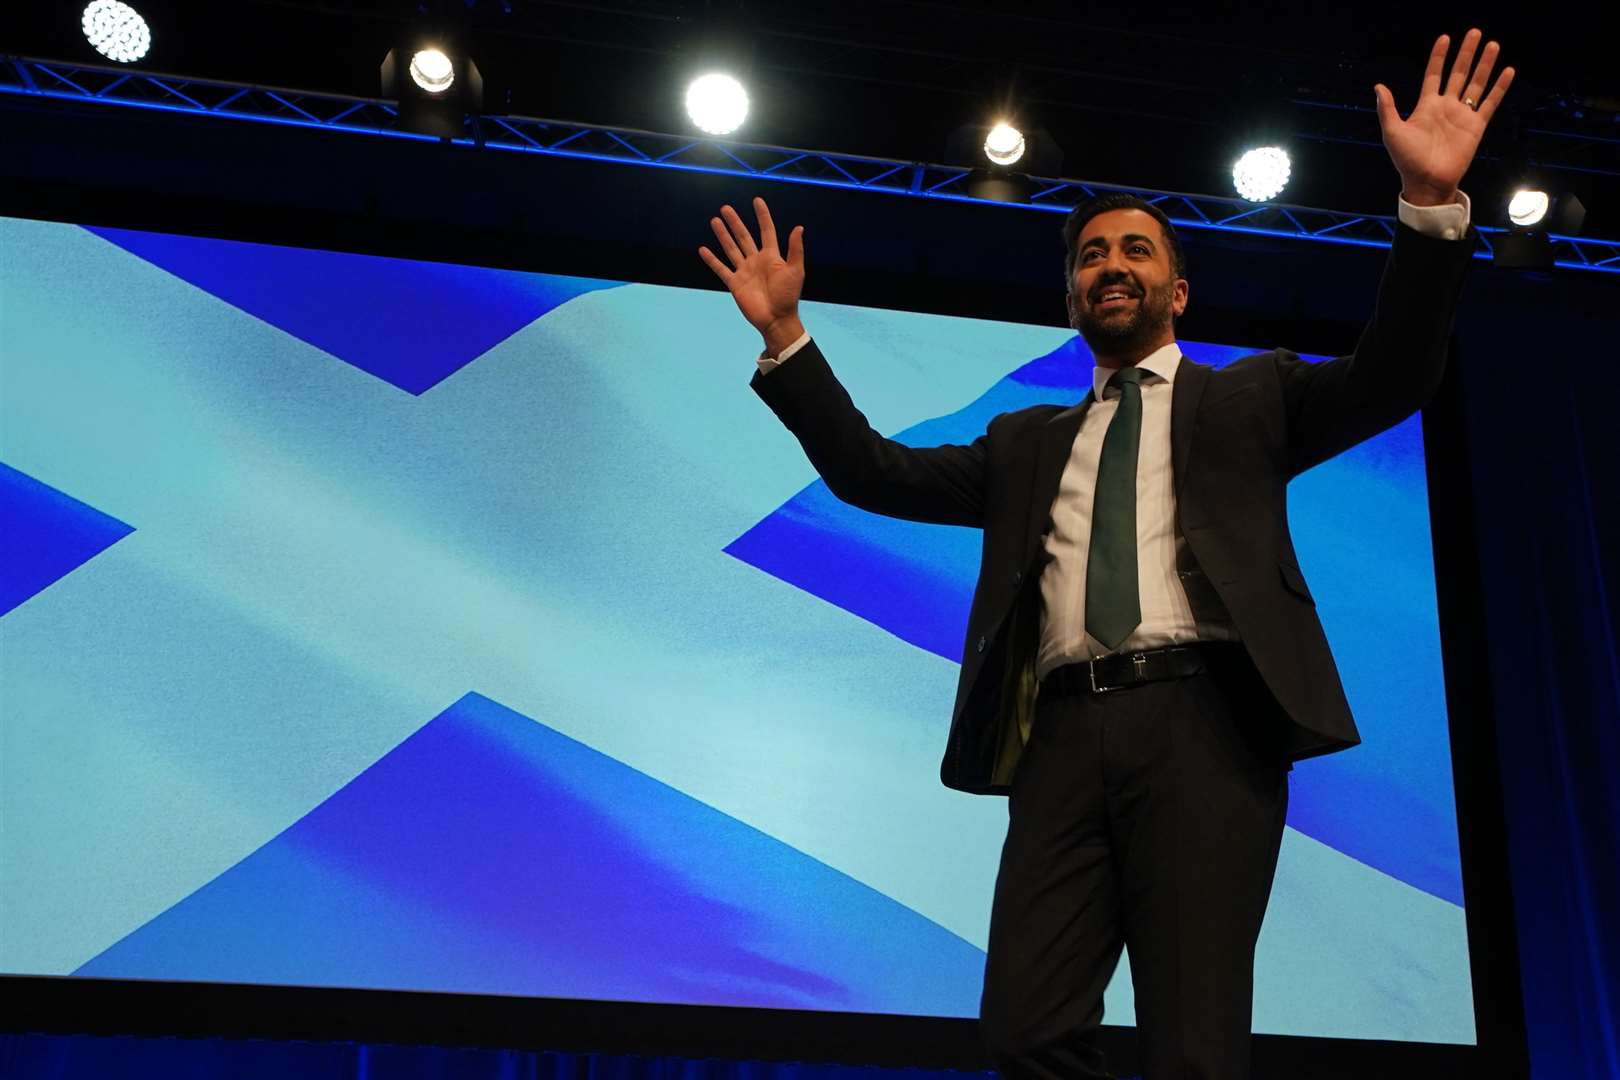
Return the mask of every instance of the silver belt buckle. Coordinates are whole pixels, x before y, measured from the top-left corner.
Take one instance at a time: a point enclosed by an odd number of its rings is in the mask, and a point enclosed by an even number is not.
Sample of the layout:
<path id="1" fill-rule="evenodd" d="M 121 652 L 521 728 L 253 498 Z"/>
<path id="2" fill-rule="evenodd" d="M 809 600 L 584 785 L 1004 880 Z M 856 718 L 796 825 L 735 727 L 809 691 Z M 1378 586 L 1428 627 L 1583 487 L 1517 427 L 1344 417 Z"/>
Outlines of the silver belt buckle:
<path id="1" fill-rule="evenodd" d="M 1096 694 L 1124 688 L 1123 684 L 1119 686 L 1098 685 L 1095 667 L 1097 661 L 1107 657 L 1098 656 L 1088 662 L 1088 673 L 1091 689 Z M 1136 675 L 1140 681 L 1144 670 L 1147 658 L 1143 652 L 1138 651 L 1129 655 L 1134 666 Z"/>

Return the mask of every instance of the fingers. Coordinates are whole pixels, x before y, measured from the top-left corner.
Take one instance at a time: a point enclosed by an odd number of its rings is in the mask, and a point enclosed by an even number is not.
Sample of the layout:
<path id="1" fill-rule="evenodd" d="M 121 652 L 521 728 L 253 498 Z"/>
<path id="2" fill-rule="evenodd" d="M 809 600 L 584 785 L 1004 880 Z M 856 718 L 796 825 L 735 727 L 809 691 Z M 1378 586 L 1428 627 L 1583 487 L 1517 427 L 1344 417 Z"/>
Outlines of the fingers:
<path id="1" fill-rule="evenodd" d="M 1444 93 L 1450 97 L 1460 97 L 1466 83 L 1482 33 L 1475 27 L 1466 33 L 1452 68 Z"/>
<path id="2" fill-rule="evenodd" d="M 700 257 L 715 273 L 723 283 L 729 288 L 731 279 L 735 273 L 729 269 L 706 247 L 700 246 L 698 253 Z"/>
<path id="3" fill-rule="evenodd" d="M 1377 114 L 1381 130 L 1386 133 L 1400 122 L 1393 100 L 1392 94 L 1388 88 L 1382 84 L 1375 84 L 1375 95 L 1377 106 Z"/>
<path id="4" fill-rule="evenodd" d="M 722 216 L 725 222 L 729 227 L 737 245 L 745 255 L 755 255 L 759 250 L 755 243 L 753 236 L 732 207 L 725 205 L 722 209 Z"/>
<path id="5" fill-rule="evenodd" d="M 1444 68 L 1445 57 L 1449 47 L 1450 40 L 1448 35 L 1441 35 L 1436 41 L 1430 55 L 1420 93 L 1422 95 L 1439 94 L 1441 79 Z"/>
<path id="6" fill-rule="evenodd" d="M 756 197 L 753 201 L 761 232 L 762 247 L 756 247 L 751 234 L 731 206 L 723 206 L 719 217 L 711 218 L 710 223 L 722 251 L 731 262 L 729 268 L 710 248 L 699 246 L 698 255 L 728 287 L 747 259 L 764 251 L 779 257 L 780 247 L 777 232 L 768 207 L 762 198 Z M 796 226 L 790 234 L 787 262 L 803 267 L 803 226 Z"/>
<path id="7" fill-rule="evenodd" d="M 1498 106 L 1514 78 L 1515 69 L 1510 66 L 1503 69 L 1490 92 L 1481 104 L 1478 111 L 1483 120 L 1488 124 L 1491 120 Z"/>
<path id="8" fill-rule="evenodd" d="M 1479 62 L 1461 93 L 1464 99 L 1479 102 L 1483 99 L 1485 90 L 1499 53 L 1498 42 L 1492 41 L 1487 43 L 1480 55 Z"/>
<path id="9" fill-rule="evenodd" d="M 1494 41 L 1486 42 L 1482 51 L 1479 46 L 1483 36 L 1479 28 L 1471 28 L 1464 36 L 1444 88 L 1444 96 L 1477 104 L 1476 109 L 1484 122 L 1489 123 L 1513 79 L 1514 68 L 1504 68 L 1492 86 L 1491 77 L 1500 54 L 1499 44 Z M 1441 34 L 1431 51 L 1422 86 L 1422 95 L 1442 93 L 1440 81 L 1449 44 L 1449 37 Z M 1393 104 L 1386 90 L 1381 85 L 1374 90 L 1378 98 L 1380 125 L 1386 128 L 1394 117 Z M 1477 51 L 1479 64 L 1474 64 Z M 1390 104 L 1386 113 L 1386 100 Z"/>
<path id="10" fill-rule="evenodd" d="M 744 260 L 742 254 L 727 228 L 720 218 L 711 218 L 710 224 L 721 246 L 722 250 L 731 261 L 733 267 L 739 267 Z M 730 208 L 723 208 L 723 213 Z"/>
<path id="11" fill-rule="evenodd" d="M 781 253 L 773 220 L 763 198 L 755 196 L 753 203 L 760 229 L 761 235 L 760 245 L 762 250 L 775 254 Z"/>

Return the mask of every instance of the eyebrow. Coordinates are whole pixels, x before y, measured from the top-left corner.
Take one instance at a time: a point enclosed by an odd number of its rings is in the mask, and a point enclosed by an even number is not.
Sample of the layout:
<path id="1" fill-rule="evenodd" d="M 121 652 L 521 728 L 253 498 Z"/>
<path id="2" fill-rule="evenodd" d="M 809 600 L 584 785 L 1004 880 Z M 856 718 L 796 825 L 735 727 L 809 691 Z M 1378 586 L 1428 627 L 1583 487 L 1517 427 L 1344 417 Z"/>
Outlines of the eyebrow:
<path id="1" fill-rule="evenodd" d="M 1147 243 L 1152 248 L 1157 248 L 1151 237 L 1141 234 L 1127 234 L 1121 239 L 1127 244 L 1138 241 Z M 1107 246 L 1107 239 L 1101 236 L 1095 236 L 1081 244 L 1079 249 L 1083 251 L 1090 248 Z"/>

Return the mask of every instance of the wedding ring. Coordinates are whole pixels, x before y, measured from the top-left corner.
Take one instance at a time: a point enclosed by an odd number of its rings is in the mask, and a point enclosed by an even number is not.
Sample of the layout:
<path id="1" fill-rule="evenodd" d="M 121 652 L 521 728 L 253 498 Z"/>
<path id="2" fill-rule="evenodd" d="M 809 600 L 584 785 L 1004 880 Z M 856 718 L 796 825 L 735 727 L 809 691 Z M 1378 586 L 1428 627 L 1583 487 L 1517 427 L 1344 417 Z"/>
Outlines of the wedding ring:
<path id="1" fill-rule="evenodd" d="M 1478 102 L 1470 97 L 1464 96 L 1462 99 L 1463 103 L 1470 108 L 1476 111 L 1479 109 L 1479 102 Z"/>

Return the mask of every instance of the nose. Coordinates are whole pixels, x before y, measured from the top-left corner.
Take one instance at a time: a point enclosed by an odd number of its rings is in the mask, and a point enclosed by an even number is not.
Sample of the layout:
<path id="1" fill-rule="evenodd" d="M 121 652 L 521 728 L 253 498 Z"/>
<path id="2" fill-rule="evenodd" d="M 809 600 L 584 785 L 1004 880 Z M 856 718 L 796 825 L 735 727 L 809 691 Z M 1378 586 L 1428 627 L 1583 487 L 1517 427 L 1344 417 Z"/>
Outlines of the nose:
<path id="1" fill-rule="evenodd" d="M 1128 278 L 1128 263 L 1122 251 L 1117 248 L 1106 253 L 1103 269 L 1105 273 L 1119 275 Z"/>
<path id="2" fill-rule="evenodd" d="M 1094 288 L 1100 289 L 1109 285 L 1122 283 L 1134 287 L 1135 283 L 1127 263 L 1121 256 L 1109 254 L 1098 268 Z"/>

